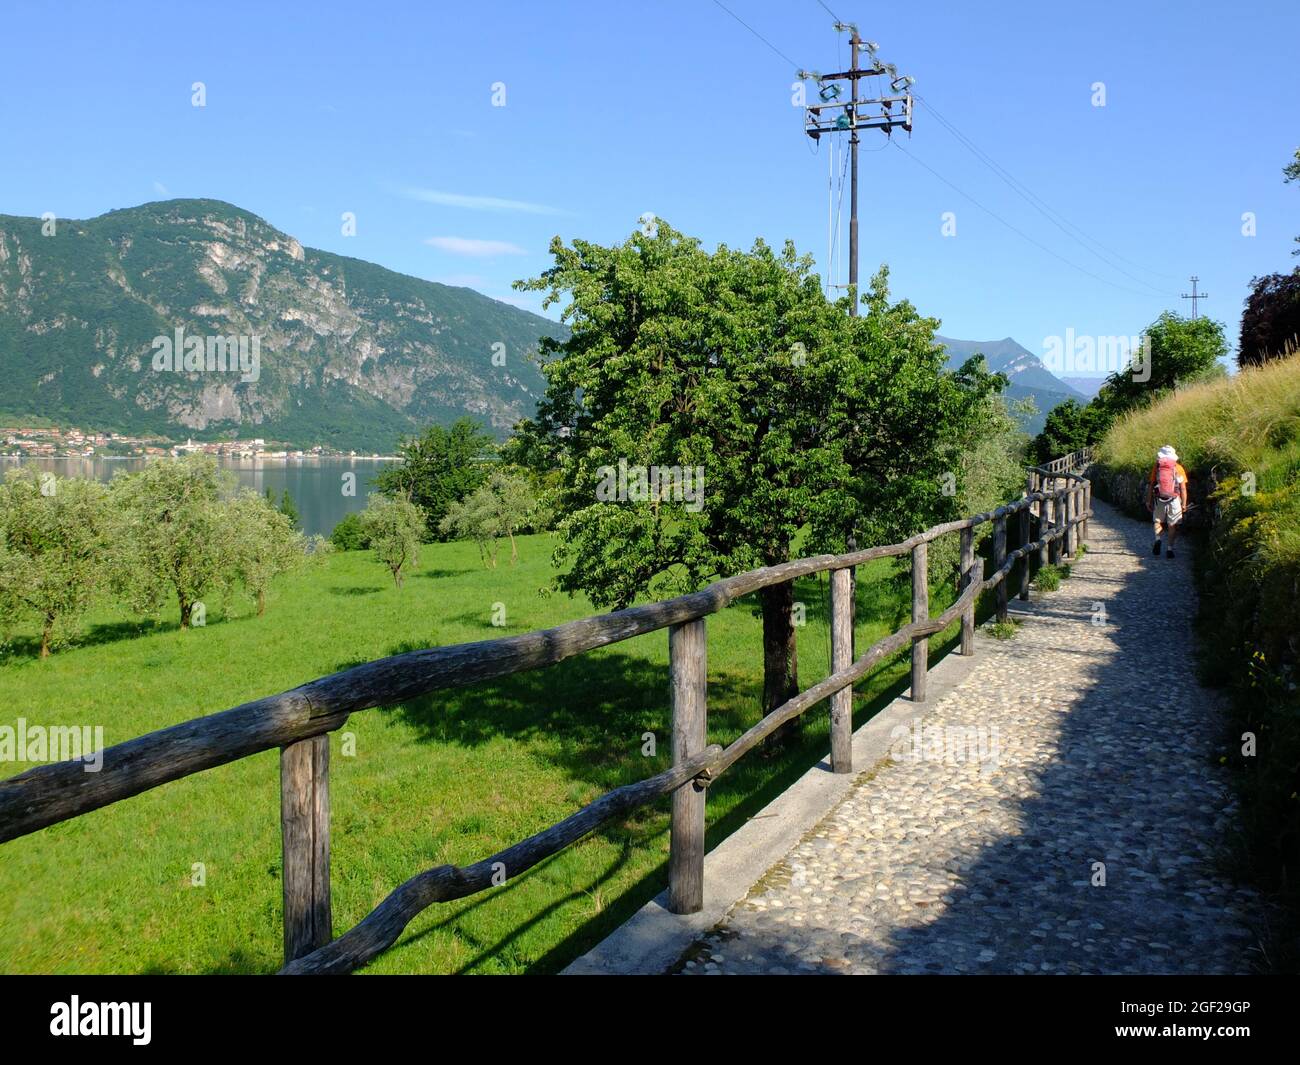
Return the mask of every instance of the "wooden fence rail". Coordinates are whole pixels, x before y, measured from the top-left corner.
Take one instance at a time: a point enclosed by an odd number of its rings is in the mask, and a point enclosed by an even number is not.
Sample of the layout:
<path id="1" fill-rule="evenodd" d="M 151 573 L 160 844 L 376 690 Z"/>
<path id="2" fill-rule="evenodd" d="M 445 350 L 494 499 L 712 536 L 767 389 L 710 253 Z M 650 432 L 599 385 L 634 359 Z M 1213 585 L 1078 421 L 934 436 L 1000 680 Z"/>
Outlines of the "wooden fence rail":
<path id="1" fill-rule="evenodd" d="M 832 770 L 851 773 L 852 686 L 889 656 L 911 647 L 911 699 L 925 701 L 929 637 L 960 620 L 962 655 L 972 654 L 976 601 L 983 591 L 995 590 L 998 618 L 1005 618 L 1010 575 L 1021 565 L 1019 595 L 1026 596 L 1032 555 L 1038 563 L 1071 556 L 1086 533 L 1091 483 L 1074 472 L 1091 461 L 1085 450 L 1029 470 L 1024 497 L 990 512 L 936 526 L 897 544 L 802 559 L 722 579 L 695 593 L 517 636 L 410 652 L 373 661 L 252 702 L 115 745 L 103 751 L 100 772 L 86 773 L 80 760 L 37 767 L 0 782 L 0 844 L 182 777 L 276 747 L 280 747 L 285 974 L 350 972 L 392 945 L 410 920 L 429 905 L 474 894 L 520 874 L 603 824 L 643 804 L 672 795 L 668 904 L 674 913 L 697 912 L 703 901 L 705 788 L 784 723 L 830 699 Z M 664 628 L 669 629 L 674 767 L 657 775 L 611 791 L 558 824 L 469 867 L 440 866 L 403 883 L 353 929 L 333 940 L 330 897 L 328 738 L 355 711 L 394 704 L 436 691 L 548 666 L 571 656 Z M 725 749 L 707 743 L 707 651 L 705 617 L 762 588 L 829 570 L 831 577 L 832 674 L 763 717 Z M 852 569 L 870 561 L 906 554 L 912 561 L 912 620 L 853 659 Z M 959 597 L 940 615 L 929 617 L 928 545 L 940 536 L 960 532 Z M 986 577 L 975 553 L 975 528 L 993 522 L 993 573 Z M 1018 547 L 1007 550 L 1008 518 L 1018 514 Z"/>

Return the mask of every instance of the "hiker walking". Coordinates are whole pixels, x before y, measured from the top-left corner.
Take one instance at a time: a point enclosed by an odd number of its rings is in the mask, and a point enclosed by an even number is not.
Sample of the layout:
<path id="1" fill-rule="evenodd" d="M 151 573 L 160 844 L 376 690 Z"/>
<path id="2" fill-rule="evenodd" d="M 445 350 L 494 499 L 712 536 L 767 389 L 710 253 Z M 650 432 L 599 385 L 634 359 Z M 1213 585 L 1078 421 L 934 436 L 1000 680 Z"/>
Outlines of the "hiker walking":
<path id="1" fill-rule="evenodd" d="M 1173 559 L 1177 529 L 1188 506 L 1188 476 L 1173 447 L 1166 445 L 1160 448 L 1150 475 L 1146 495 L 1146 507 L 1152 514 L 1154 539 L 1152 554 L 1159 557 L 1162 544 L 1162 534 L 1167 537 L 1166 558 Z"/>

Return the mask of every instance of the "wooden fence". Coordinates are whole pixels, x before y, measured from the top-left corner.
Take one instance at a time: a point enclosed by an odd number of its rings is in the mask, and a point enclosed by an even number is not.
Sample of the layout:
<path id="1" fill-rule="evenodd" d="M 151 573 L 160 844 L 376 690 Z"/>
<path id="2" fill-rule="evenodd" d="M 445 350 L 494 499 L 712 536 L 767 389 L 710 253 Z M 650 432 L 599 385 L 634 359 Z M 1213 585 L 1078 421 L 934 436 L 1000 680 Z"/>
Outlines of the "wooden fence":
<path id="1" fill-rule="evenodd" d="M 274 747 L 280 747 L 285 974 L 349 973 L 391 946 L 411 919 L 430 905 L 483 891 L 523 872 L 604 824 L 647 802 L 672 795 L 668 907 L 681 915 L 703 908 L 705 797 L 707 785 L 786 722 L 829 698 L 832 770 L 851 773 L 851 686 L 890 656 L 911 644 L 910 698 L 925 701 L 929 638 L 960 618 L 960 654 L 972 655 L 976 602 L 982 590 L 996 590 L 996 616 L 1005 621 L 1013 572 L 1020 598 L 1028 598 L 1031 567 L 1071 557 L 1086 537 L 1092 484 L 1075 472 L 1091 457 L 1083 450 L 1028 471 L 1024 497 L 995 510 L 933 527 L 898 544 L 802 559 L 722 579 L 697 592 L 513 637 L 414 651 L 369 662 L 286 691 L 106 748 L 99 773 L 87 773 L 79 760 L 40 766 L 0 782 L 0 844 L 163 784 Z M 353 929 L 333 939 L 330 893 L 329 732 L 339 729 L 352 712 L 399 703 L 432 692 L 552 665 L 568 657 L 664 628 L 669 630 L 673 767 L 654 776 L 613 790 L 557 824 L 467 868 L 444 865 L 419 874 L 397 888 Z M 832 674 L 766 715 L 726 748 L 707 744 L 706 617 L 763 588 L 824 571 L 831 573 Z M 912 621 L 852 660 L 852 567 L 910 553 L 912 572 Z M 928 545 L 953 532 L 960 535 L 960 595 L 944 612 L 929 616 Z M 992 573 L 986 576 L 975 551 L 975 529 L 988 521 L 993 524 Z M 1008 550 L 1008 523 L 1014 517 L 1018 547 Z"/>

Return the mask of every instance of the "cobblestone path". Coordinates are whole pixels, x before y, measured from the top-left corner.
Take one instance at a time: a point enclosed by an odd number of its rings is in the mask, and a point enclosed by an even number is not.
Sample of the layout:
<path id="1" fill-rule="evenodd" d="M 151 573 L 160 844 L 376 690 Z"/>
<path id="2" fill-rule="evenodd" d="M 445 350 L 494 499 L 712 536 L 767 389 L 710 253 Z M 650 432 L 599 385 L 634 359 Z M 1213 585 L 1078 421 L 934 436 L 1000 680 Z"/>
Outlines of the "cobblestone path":
<path id="1" fill-rule="evenodd" d="M 1058 592 L 1034 596 L 1018 634 L 1006 642 L 978 633 L 981 660 L 958 688 L 935 703 L 896 748 L 904 756 L 863 774 L 848 794 L 678 965 L 678 972 L 699 973 L 1231 973 L 1251 971 L 1260 919 L 1254 894 L 1233 884 L 1222 868 L 1223 845 L 1233 831 L 1235 803 L 1217 757 L 1223 734 L 1220 703 L 1194 680 L 1191 622 L 1196 600 L 1185 550 L 1174 561 L 1151 557 L 1149 528 L 1095 501 L 1089 548 Z"/>

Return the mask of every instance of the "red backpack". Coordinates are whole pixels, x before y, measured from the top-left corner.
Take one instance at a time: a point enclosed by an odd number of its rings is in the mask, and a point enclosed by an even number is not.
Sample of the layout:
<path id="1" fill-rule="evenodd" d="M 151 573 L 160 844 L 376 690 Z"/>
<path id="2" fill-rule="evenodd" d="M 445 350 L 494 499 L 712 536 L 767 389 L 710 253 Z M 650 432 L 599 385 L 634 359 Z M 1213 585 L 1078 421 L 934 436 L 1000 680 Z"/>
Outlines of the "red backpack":
<path id="1" fill-rule="evenodd" d="M 1162 458 L 1157 461 L 1155 472 L 1156 489 L 1160 499 L 1167 501 L 1175 497 L 1178 493 L 1177 460 L 1170 458 Z"/>

